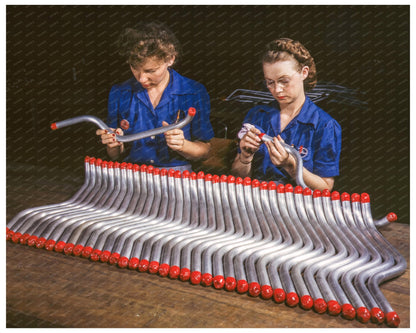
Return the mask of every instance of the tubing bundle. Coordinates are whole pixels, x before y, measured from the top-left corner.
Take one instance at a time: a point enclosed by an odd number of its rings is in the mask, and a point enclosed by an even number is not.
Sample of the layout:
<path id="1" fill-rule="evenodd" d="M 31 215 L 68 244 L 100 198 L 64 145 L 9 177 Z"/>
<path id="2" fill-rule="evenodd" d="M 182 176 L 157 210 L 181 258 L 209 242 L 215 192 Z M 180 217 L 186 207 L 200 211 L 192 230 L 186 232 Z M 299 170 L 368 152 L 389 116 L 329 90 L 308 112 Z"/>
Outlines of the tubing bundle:
<path id="1" fill-rule="evenodd" d="M 406 261 L 376 228 L 396 219 L 395 213 L 391 213 L 381 220 L 372 220 L 369 194 L 351 194 L 316 190 L 255 180 L 190 172 L 160 169 L 145 165 L 121 164 L 85 157 L 85 183 L 69 200 L 61 203 L 27 209 L 16 215 L 6 226 L 7 239 L 17 243 L 85 258 L 118 266 L 202 285 L 274 300 L 292 307 L 299 305 L 303 308 L 366 322 L 371 321 L 397 327 L 400 319 L 379 288 L 382 282 L 402 274 L 406 268 Z"/>

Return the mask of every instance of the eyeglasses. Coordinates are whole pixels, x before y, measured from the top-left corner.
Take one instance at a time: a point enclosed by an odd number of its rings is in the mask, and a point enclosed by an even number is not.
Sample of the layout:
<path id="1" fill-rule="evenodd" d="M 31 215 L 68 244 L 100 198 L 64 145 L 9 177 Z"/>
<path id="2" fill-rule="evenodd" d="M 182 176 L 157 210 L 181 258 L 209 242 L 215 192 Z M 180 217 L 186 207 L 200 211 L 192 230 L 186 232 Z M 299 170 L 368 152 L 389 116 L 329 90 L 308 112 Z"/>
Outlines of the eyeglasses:
<path id="1" fill-rule="evenodd" d="M 287 87 L 291 83 L 292 79 L 295 74 L 299 74 L 299 72 L 296 72 L 290 76 L 285 76 L 276 81 L 275 80 L 265 79 L 264 82 L 268 89 L 275 89 L 277 85 L 283 89 Z"/>

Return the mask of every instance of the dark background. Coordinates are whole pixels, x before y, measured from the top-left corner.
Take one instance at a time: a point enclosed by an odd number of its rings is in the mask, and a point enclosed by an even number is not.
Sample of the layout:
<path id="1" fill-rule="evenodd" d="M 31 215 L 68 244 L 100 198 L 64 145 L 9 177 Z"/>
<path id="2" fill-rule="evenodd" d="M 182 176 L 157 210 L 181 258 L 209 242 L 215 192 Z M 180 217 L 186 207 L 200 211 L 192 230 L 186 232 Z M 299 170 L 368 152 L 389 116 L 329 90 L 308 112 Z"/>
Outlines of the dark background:
<path id="1" fill-rule="evenodd" d="M 94 125 L 86 123 L 54 131 L 50 130 L 50 123 L 80 115 L 91 114 L 105 120 L 108 91 L 113 84 L 130 78 L 129 69 L 117 55 L 114 43 L 122 29 L 142 20 L 164 22 L 173 30 L 183 46 L 182 57 L 175 67 L 181 74 L 203 83 L 210 94 L 212 102 L 212 119 L 218 136 L 223 136 L 222 126 L 227 126 L 230 139 L 252 104 L 226 101 L 222 100 L 237 88 L 263 90 L 261 68 L 258 58 L 265 44 L 275 38 L 286 37 L 300 40 L 310 51 L 316 62 L 319 82 L 329 82 L 359 91 L 361 100 L 367 103 L 364 107 L 329 99 L 318 104 L 338 121 L 343 129 L 343 146 L 341 160 L 341 176 L 336 179 L 335 191 L 353 193 L 367 192 L 371 195 L 373 216 L 378 219 L 391 211 L 396 212 L 401 223 L 410 223 L 409 204 L 410 200 L 409 141 L 410 118 L 409 85 L 409 48 L 410 6 L 183 6 L 7 6 L 7 171 L 21 167 L 37 170 L 44 168 L 60 170 L 56 177 L 64 171 L 67 179 L 83 181 L 83 158 L 87 155 L 106 159 L 104 147 L 97 142 Z"/>

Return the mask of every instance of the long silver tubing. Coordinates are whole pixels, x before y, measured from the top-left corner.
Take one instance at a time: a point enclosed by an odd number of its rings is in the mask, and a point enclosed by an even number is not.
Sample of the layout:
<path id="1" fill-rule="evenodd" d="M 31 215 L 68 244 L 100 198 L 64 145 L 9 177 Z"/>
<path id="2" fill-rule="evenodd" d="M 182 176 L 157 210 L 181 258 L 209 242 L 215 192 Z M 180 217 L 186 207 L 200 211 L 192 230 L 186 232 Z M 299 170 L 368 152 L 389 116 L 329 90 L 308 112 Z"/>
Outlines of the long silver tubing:
<path id="1" fill-rule="evenodd" d="M 43 232 L 52 223 L 53 219 L 56 219 L 62 217 L 62 214 L 73 212 L 75 212 L 80 209 L 86 209 L 94 207 L 94 199 L 99 193 L 101 187 L 102 181 L 102 177 L 101 175 L 102 169 L 101 165 L 93 165 L 92 170 L 94 174 L 95 183 L 93 188 L 83 200 L 73 205 L 55 208 L 46 212 L 42 212 L 31 216 L 29 220 L 25 221 L 24 226 L 25 230 L 21 230 L 24 232 L 30 233 L 34 236 L 41 237 L 45 237 L 49 236 Z"/>
<path id="2" fill-rule="evenodd" d="M 286 151 L 290 154 L 295 158 L 297 164 L 296 167 L 296 179 L 297 185 L 302 186 L 300 187 L 305 188 L 308 186 L 304 183 L 303 174 L 303 162 L 302 158 L 297 150 L 293 147 L 283 142 L 280 142 Z M 266 134 L 260 134 L 260 137 L 264 142 L 269 141 L 273 141 L 273 138 L 269 136 Z"/>
<path id="3" fill-rule="evenodd" d="M 188 108 L 188 112 L 185 118 L 177 123 L 171 124 L 167 126 L 163 126 L 158 128 L 152 129 L 138 133 L 122 136 L 116 134 L 116 140 L 120 142 L 129 142 L 161 134 L 174 129 L 182 128 L 191 122 L 196 113 L 195 108 Z M 84 122 L 90 122 L 94 124 L 101 129 L 107 130 L 110 133 L 114 133 L 103 121 L 98 118 L 94 116 L 88 115 L 83 115 L 81 116 L 75 117 L 53 123 L 51 127 L 53 130 L 73 125 Z"/>
<path id="4" fill-rule="evenodd" d="M 83 185 L 80 190 L 75 193 L 73 197 L 68 200 L 61 203 L 48 205 L 26 209 L 20 212 L 7 223 L 7 227 L 14 230 L 16 232 L 20 231 L 20 226 L 26 224 L 26 220 L 37 214 L 44 213 L 46 214 L 48 212 L 55 209 L 61 209 L 65 207 L 78 204 L 84 200 L 85 196 L 89 193 L 94 189 L 95 181 L 95 168 L 96 158 L 86 158 L 84 163 L 85 167 L 85 180 Z"/>
<path id="5" fill-rule="evenodd" d="M 397 327 L 400 321 L 397 315 L 378 286 L 383 282 L 398 276 L 404 273 L 407 267 L 406 259 L 389 243 L 377 229 L 371 215 L 370 202 L 368 194 L 361 194 L 361 204 L 363 219 L 366 221 L 370 231 L 374 238 L 381 246 L 383 256 L 389 264 L 387 267 L 382 267 L 373 275 L 368 279 L 368 288 L 378 303 L 381 309 L 386 315 L 387 322 L 388 326 Z"/>

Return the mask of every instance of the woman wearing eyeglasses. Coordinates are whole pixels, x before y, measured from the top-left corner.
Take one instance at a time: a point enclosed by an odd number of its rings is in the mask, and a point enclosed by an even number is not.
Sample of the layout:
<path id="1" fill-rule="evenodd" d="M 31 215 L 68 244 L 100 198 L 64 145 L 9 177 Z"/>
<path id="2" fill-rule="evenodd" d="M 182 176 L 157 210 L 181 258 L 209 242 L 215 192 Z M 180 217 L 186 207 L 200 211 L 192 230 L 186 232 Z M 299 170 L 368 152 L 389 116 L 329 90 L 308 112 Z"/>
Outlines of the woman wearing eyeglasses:
<path id="1" fill-rule="evenodd" d="M 299 151 L 303 161 L 303 181 L 311 189 L 332 190 L 335 176 L 339 175 L 339 161 L 341 149 L 341 127 L 334 119 L 311 101 L 305 92 L 313 88 L 317 82 L 316 75 L 316 67 L 313 59 L 309 52 L 300 42 L 285 38 L 280 38 L 268 44 L 262 58 L 263 70 L 265 82 L 275 101 L 270 105 L 259 105 L 251 109 L 245 118 L 243 127 L 239 134 L 239 151 L 232 165 L 232 173 L 237 176 L 253 178 L 268 181 L 272 180 L 283 183 L 292 183 L 296 176 L 297 167 L 295 158 L 284 149 L 280 142 L 284 142 L 295 147 Z M 259 136 L 262 132 L 270 136 L 274 140 L 263 143 Z"/>

